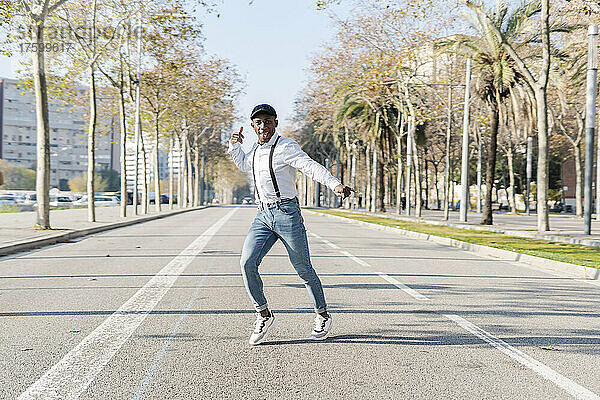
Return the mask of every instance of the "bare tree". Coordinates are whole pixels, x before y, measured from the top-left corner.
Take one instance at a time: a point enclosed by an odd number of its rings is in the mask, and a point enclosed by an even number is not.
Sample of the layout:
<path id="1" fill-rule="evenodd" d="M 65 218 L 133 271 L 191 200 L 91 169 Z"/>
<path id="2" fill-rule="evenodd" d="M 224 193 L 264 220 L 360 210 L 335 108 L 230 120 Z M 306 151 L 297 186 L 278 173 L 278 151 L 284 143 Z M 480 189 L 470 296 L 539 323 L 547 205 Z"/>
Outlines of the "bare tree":
<path id="1" fill-rule="evenodd" d="M 48 106 L 48 92 L 45 61 L 45 42 L 44 38 L 45 24 L 49 16 L 53 14 L 60 6 L 67 2 L 67 0 L 58 0 L 54 1 L 48 0 L 19 0 L 19 4 L 30 24 L 32 38 L 32 42 L 37 50 L 33 52 L 33 77 L 35 92 L 37 131 L 37 155 L 36 178 L 37 214 L 36 228 L 50 229 L 49 206 L 50 162 L 50 138 Z"/>

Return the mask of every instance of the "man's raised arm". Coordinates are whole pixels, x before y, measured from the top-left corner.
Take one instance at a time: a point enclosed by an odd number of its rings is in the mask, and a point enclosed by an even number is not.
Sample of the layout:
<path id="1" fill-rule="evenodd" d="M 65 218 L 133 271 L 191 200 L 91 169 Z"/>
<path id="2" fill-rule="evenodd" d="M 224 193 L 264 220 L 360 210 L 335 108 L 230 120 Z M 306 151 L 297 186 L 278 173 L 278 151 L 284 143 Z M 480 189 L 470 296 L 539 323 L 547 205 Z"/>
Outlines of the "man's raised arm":
<path id="1" fill-rule="evenodd" d="M 243 142 L 244 135 L 242 134 L 243 128 L 242 126 L 238 132 L 233 134 L 229 142 L 229 146 L 228 153 L 232 159 L 235 164 L 241 171 L 246 172 L 250 171 L 252 167 L 250 154 L 245 154 L 240 146 Z"/>

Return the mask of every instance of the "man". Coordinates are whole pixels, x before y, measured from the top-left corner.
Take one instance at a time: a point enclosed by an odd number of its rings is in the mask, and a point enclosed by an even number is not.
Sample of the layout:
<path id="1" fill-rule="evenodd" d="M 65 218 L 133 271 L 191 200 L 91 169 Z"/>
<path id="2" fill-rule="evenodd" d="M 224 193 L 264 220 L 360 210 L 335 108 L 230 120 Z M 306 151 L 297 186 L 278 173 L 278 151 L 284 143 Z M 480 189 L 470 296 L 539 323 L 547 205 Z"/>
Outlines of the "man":
<path id="1" fill-rule="evenodd" d="M 278 124 L 276 110 L 268 104 L 258 104 L 252 111 L 251 116 L 252 126 L 259 140 L 246 155 L 240 145 L 244 140 L 243 127 L 231 137 L 228 152 L 238 168 L 246 173 L 252 171 L 259 208 L 245 241 L 240 262 L 245 286 L 257 312 L 255 328 L 249 340 L 250 345 L 257 345 L 264 341 L 270 331 L 276 325 L 276 317 L 269 309 L 263 290 L 263 284 L 257 269 L 263 258 L 279 238 L 287 249 L 291 263 L 309 291 L 316 313 L 314 329 L 310 335 L 311 340 L 323 340 L 328 337 L 332 324 L 332 318 L 328 312 L 321 283 L 311 264 L 306 232 L 300 210 L 295 183 L 296 173 L 298 169 L 313 179 L 327 186 L 339 196 L 345 198 L 354 190 L 349 187 L 342 185 L 339 180 L 331 175 L 328 170 L 308 156 L 293 139 L 280 136 L 276 131 Z"/>

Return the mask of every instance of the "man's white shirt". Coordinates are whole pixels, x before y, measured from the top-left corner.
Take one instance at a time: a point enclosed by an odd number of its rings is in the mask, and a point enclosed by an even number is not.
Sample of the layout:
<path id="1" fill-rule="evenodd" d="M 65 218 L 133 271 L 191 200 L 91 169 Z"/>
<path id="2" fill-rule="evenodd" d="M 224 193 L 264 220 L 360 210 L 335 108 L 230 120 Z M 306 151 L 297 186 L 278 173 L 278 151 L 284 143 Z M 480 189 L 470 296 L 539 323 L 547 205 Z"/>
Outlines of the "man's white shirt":
<path id="1" fill-rule="evenodd" d="M 299 170 L 314 180 L 327 186 L 333 191 L 341 182 L 336 178 L 323 166 L 309 157 L 300 147 L 298 143 L 290 138 L 281 136 L 276 131 L 269 141 L 262 145 L 255 143 L 250 152 L 245 154 L 239 143 L 229 144 L 228 152 L 237 167 L 244 172 L 252 172 L 252 162 L 254 150 L 256 152 L 254 163 L 254 170 L 257 189 L 260 201 L 267 203 L 276 202 L 277 198 L 269 169 L 269 157 L 272 146 L 279 137 L 273 156 L 273 168 L 282 199 L 289 199 L 297 196 L 296 182 L 296 171 Z"/>

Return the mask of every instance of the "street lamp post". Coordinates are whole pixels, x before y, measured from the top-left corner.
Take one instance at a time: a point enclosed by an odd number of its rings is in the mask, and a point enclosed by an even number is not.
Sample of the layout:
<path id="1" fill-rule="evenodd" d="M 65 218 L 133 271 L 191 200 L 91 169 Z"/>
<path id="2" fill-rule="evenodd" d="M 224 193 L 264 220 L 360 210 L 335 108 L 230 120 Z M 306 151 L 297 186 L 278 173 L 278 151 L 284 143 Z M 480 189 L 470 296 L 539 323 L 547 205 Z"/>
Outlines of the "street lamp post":
<path id="1" fill-rule="evenodd" d="M 135 175 L 133 193 L 134 214 L 138 216 L 138 194 L 139 172 L 139 159 L 140 151 L 141 129 L 141 115 L 140 117 L 141 109 L 141 62 L 142 40 L 142 23 L 141 10 L 138 23 L 137 53 L 137 67 L 135 99 L 136 104 L 135 119 Z M 144 164 L 146 161 L 144 158 Z"/>
<path id="2" fill-rule="evenodd" d="M 468 177 L 469 167 L 469 114 L 470 92 L 471 63 L 471 59 L 467 59 L 465 85 L 465 98 L 463 124 L 462 151 L 461 180 L 461 184 L 462 188 L 461 192 L 460 219 L 461 222 L 467 222 L 467 213 L 470 206 L 469 195 L 469 181 Z"/>

